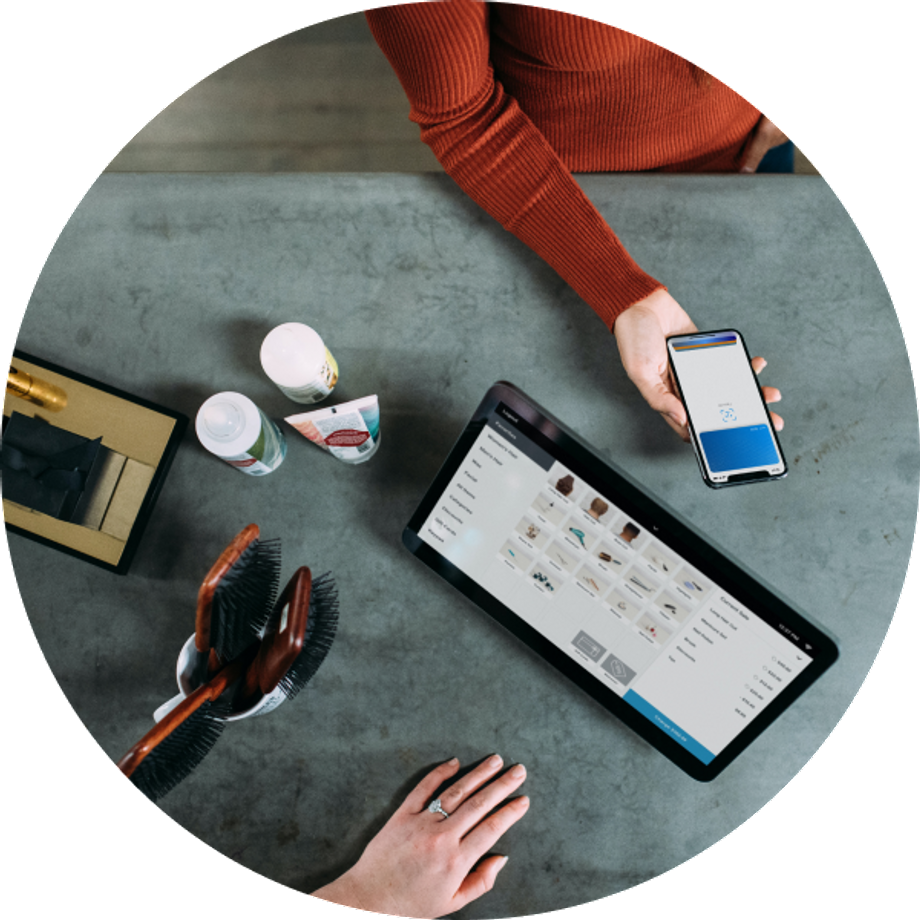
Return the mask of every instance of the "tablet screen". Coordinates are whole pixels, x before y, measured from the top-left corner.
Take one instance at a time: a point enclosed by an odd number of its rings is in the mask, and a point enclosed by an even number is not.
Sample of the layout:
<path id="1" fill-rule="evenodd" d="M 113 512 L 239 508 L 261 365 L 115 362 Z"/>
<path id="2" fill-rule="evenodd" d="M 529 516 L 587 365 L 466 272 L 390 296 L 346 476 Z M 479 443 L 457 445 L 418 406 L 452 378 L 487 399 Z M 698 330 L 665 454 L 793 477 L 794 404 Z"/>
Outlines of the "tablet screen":
<path id="1" fill-rule="evenodd" d="M 419 539 L 481 588 L 701 764 L 709 765 L 815 662 L 814 635 L 803 635 L 789 611 L 755 609 L 719 576 L 720 567 L 697 553 L 680 526 L 661 525 L 662 516 L 629 500 L 627 485 L 593 473 L 506 403 L 499 401 L 478 426 L 478 433 L 451 465 L 449 480 L 430 497 L 430 508 L 417 530 Z"/>

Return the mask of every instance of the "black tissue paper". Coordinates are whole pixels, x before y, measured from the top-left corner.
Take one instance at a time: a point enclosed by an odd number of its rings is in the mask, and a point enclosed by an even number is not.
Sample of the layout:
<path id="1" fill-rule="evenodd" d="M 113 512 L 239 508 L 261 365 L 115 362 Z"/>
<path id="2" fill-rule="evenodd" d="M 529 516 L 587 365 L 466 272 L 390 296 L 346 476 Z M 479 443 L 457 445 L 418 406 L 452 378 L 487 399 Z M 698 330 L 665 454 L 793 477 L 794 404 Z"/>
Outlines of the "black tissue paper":
<path id="1" fill-rule="evenodd" d="M 0 453 L 3 497 L 8 500 L 65 521 L 71 521 L 78 503 L 86 488 L 103 447 L 100 438 L 92 440 L 57 427 L 46 421 L 14 412 L 5 425 Z"/>

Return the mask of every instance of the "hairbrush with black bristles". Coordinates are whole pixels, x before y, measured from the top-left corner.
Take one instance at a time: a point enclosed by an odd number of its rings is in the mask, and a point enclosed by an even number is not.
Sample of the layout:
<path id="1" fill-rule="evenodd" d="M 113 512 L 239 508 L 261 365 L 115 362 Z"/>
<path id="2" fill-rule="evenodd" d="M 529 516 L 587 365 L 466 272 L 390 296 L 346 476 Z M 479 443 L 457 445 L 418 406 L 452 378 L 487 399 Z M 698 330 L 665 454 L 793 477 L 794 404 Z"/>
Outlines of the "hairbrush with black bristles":
<path id="1" fill-rule="evenodd" d="M 258 639 L 272 612 L 280 581 L 281 549 L 279 540 L 262 540 L 257 524 L 250 524 L 239 533 L 214 564 L 199 589 L 196 614 L 195 645 L 198 659 L 192 675 L 193 684 L 202 682 L 209 673 L 214 673 L 222 663 L 234 660 L 251 644 Z"/>
<path id="2" fill-rule="evenodd" d="M 255 657 L 247 669 L 237 694 L 236 708 L 245 709 L 254 704 L 259 697 L 279 688 L 289 700 L 297 695 L 312 678 L 327 656 L 335 637 L 338 620 L 338 597 L 334 580 L 329 572 L 314 579 L 309 568 L 301 566 L 290 580 L 276 603 Z"/>
<path id="3" fill-rule="evenodd" d="M 248 663 L 248 657 L 233 662 L 185 698 L 169 712 L 117 762 L 119 769 L 152 801 L 156 802 L 190 774 L 213 748 L 224 729 L 226 717 L 231 714 L 229 702 L 221 698 L 227 688 L 239 678 Z"/>

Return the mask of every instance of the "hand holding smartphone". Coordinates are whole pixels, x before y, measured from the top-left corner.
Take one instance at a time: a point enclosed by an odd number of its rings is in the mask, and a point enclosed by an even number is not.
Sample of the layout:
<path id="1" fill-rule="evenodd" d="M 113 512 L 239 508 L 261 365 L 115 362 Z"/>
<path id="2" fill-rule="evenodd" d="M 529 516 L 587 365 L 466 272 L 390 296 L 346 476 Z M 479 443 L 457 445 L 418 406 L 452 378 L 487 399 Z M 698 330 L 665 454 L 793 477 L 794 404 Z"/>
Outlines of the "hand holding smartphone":
<path id="1" fill-rule="evenodd" d="M 750 357 L 741 334 L 734 329 L 672 336 L 667 339 L 668 354 L 672 375 L 687 412 L 691 440 L 705 483 L 713 488 L 784 478 L 788 470 L 770 415 L 752 367 Z"/>

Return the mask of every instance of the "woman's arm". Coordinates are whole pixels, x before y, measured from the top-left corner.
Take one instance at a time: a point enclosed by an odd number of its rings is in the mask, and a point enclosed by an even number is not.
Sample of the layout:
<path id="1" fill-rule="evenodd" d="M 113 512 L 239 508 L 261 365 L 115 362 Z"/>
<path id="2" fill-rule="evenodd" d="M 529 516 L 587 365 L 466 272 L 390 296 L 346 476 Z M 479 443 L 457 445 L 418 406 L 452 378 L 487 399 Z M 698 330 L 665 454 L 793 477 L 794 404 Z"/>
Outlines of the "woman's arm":
<path id="1" fill-rule="evenodd" d="M 636 264 L 535 125 L 495 79 L 489 60 L 489 4 L 468 0 L 422 3 L 376 9 L 366 14 L 373 35 L 394 68 L 411 104 L 410 118 L 421 126 L 421 139 L 430 146 L 445 170 L 473 200 L 550 264 L 595 311 L 610 329 L 620 312 L 664 287 Z"/>
<path id="2" fill-rule="evenodd" d="M 696 330 L 694 323 L 661 283 L 642 271 L 584 193 L 541 132 L 495 78 L 490 62 L 489 4 L 472 0 L 452 0 L 385 7 L 365 13 L 372 33 L 397 74 L 411 104 L 410 118 L 420 125 L 422 140 L 429 145 L 447 172 L 469 196 L 546 261 L 587 302 L 614 333 L 625 370 L 644 398 L 685 440 L 689 437 L 685 410 L 669 379 L 665 337 Z M 768 387 L 765 393 L 768 403 L 779 400 L 778 391 Z"/>

